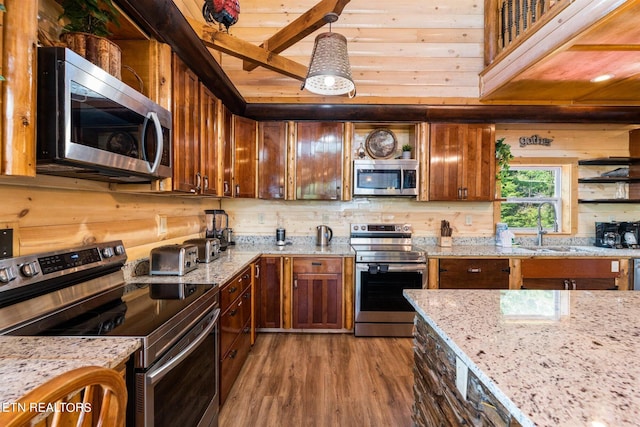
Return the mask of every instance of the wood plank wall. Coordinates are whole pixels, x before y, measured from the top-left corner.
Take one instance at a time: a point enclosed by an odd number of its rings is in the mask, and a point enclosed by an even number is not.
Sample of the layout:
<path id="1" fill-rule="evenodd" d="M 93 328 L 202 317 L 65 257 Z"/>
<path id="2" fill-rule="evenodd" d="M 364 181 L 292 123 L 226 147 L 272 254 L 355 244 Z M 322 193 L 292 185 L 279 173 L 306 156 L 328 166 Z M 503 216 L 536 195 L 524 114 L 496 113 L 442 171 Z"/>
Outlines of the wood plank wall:
<path id="1" fill-rule="evenodd" d="M 14 228 L 14 256 L 73 247 L 98 241 L 123 240 L 130 260 L 147 257 L 151 248 L 164 244 L 181 243 L 188 238 L 203 237 L 205 226 L 204 209 L 219 208 L 219 200 L 177 196 L 132 194 L 105 190 L 100 184 L 77 185 L 82 189 L 41 187 L 28 185 L 28 181 L 0 178 L 0 193 L 4 201 L 0 206 L 0 228 Z M 36 182 L 74 183 L 74 180 L 63 178 L 37 177 Z M 166 229 L 161 228 L 161 222 L 166 224 Z"/>

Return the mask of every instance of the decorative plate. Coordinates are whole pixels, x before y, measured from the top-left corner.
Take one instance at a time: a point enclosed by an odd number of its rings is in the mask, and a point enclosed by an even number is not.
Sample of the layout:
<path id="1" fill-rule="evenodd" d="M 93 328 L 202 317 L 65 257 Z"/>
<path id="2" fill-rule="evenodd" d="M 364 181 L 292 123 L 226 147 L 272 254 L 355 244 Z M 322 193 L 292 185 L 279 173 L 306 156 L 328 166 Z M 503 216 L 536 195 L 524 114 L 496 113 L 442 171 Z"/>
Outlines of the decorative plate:
<path id="1" fill-rule="evenodd" d="M 382 128 L 374 130 L 367 136 L 365 144 L 367 153 L 374 159 L 387 159 L 394 156 L 396 154 L 397 142 L 396 136 L 391 130 Z"/>

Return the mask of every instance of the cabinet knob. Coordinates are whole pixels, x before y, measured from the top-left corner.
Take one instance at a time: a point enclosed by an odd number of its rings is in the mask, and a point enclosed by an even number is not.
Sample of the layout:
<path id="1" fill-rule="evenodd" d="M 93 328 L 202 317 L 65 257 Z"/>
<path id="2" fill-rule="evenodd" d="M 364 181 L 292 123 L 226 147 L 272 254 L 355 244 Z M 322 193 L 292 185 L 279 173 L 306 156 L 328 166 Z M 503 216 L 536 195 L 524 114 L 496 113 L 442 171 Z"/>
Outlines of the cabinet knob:
<path id="1" fill-rule="evenodd" d="M 230 287 L 228 292 L 231 293 L 233 293 L 237 291 L 238 289 L 237 287 L 233 286 L 234 287 Z"/>
<path id="2" fill-rule="evenodd" d="M 208 191 L 209 187 L 209 181 L 208 176 L 204 176 L 203 179 L 203 189 L 206 191 Z"/>
<path id="3" fill-rule="evenodd" d="M 198 190 L 198 192 L 201 188 L 201 186 L 202 178 L 200 172 L 197 172 L 195 176 L 196 186 L 196 190 Z"/>
<path id="4" fill-rule="evenodd" d="M 480 268 L 474 268 L 472 267 L 467 270 L 468 273 L 481 273 L 482 271 L 482 269 Z"/>

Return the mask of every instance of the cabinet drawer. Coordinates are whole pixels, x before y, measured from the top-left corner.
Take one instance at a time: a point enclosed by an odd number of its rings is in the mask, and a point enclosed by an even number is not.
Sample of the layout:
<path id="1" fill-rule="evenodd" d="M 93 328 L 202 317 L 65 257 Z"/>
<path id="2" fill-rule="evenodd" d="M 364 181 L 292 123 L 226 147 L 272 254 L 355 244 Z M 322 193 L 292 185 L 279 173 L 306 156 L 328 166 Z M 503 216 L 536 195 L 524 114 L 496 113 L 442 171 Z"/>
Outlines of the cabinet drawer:
<path id="1" fill-rule="evenodd" d="M 233 343 L 228 352 L 225 353 L 221 361 L 220 382 L 220 403 L 223 404 L 227 397 L 241 369 L 245 362 L 251 347 L 250 340 L 250 321 L 244 325 L 242 332 Z"/>
<path id="2" fill-rule="evenodd" d="M 612 262 L 619 260 L 603 259 L 523 259 L 521 263 L 522 278 L 556 278 L 565 279 L 588 278 L 614 278 L 619 277 L 620 272 L 612 272 Z"/>
<path id="3" fill-rule="evenodd" d="M 313 258 L 295 259 L 294 257 L 293 264 L 294 273 L 342 273 L 342 258 Z"/>
<path id="4" fill-rule="evenodd" d="M 439 289 L 509 289 L 509 259 L 441 259 L 439 262 Z"/>
<path id="5" fill-rule="evenodd" d="M 219 353 L 225 354 L 229 349 L 231 345 L 241 331 L 244 325 L 249 321 L 251 313 L 251 290 L 249 289 L 241 297 L 234 301 L 228 309 L 222 314 L 220 322 L 221 349 Z"/>
<path id="6" fill-rule="evenodd" d="M 250 268 L 247 268 L 224 285 L 220 290 L 220 300 L 221 310 L 225 311 L 236 298 L 241 295 L 241 293 L 251 285 L 251 272 Z"/>

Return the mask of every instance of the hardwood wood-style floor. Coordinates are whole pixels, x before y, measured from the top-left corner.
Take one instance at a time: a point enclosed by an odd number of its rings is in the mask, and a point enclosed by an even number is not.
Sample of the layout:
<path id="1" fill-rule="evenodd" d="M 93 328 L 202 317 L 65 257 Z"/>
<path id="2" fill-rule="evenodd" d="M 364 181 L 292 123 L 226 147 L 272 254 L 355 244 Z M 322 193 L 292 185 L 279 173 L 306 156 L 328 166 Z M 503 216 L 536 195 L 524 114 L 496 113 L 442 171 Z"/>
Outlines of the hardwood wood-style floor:
<path id="1" fill-rule="evenodd" d="M 411 406 L 413 402 L 413 368 L 412 338 L 357 338 L 349 334 L 298 334 L 271 333 L 258 335 L 256 342 L 220 413 L 219 427 L 290 426 L 320 427 L 365 426 L 391 426 L 395 427 L 412 426 L 411 415 Z"/>

